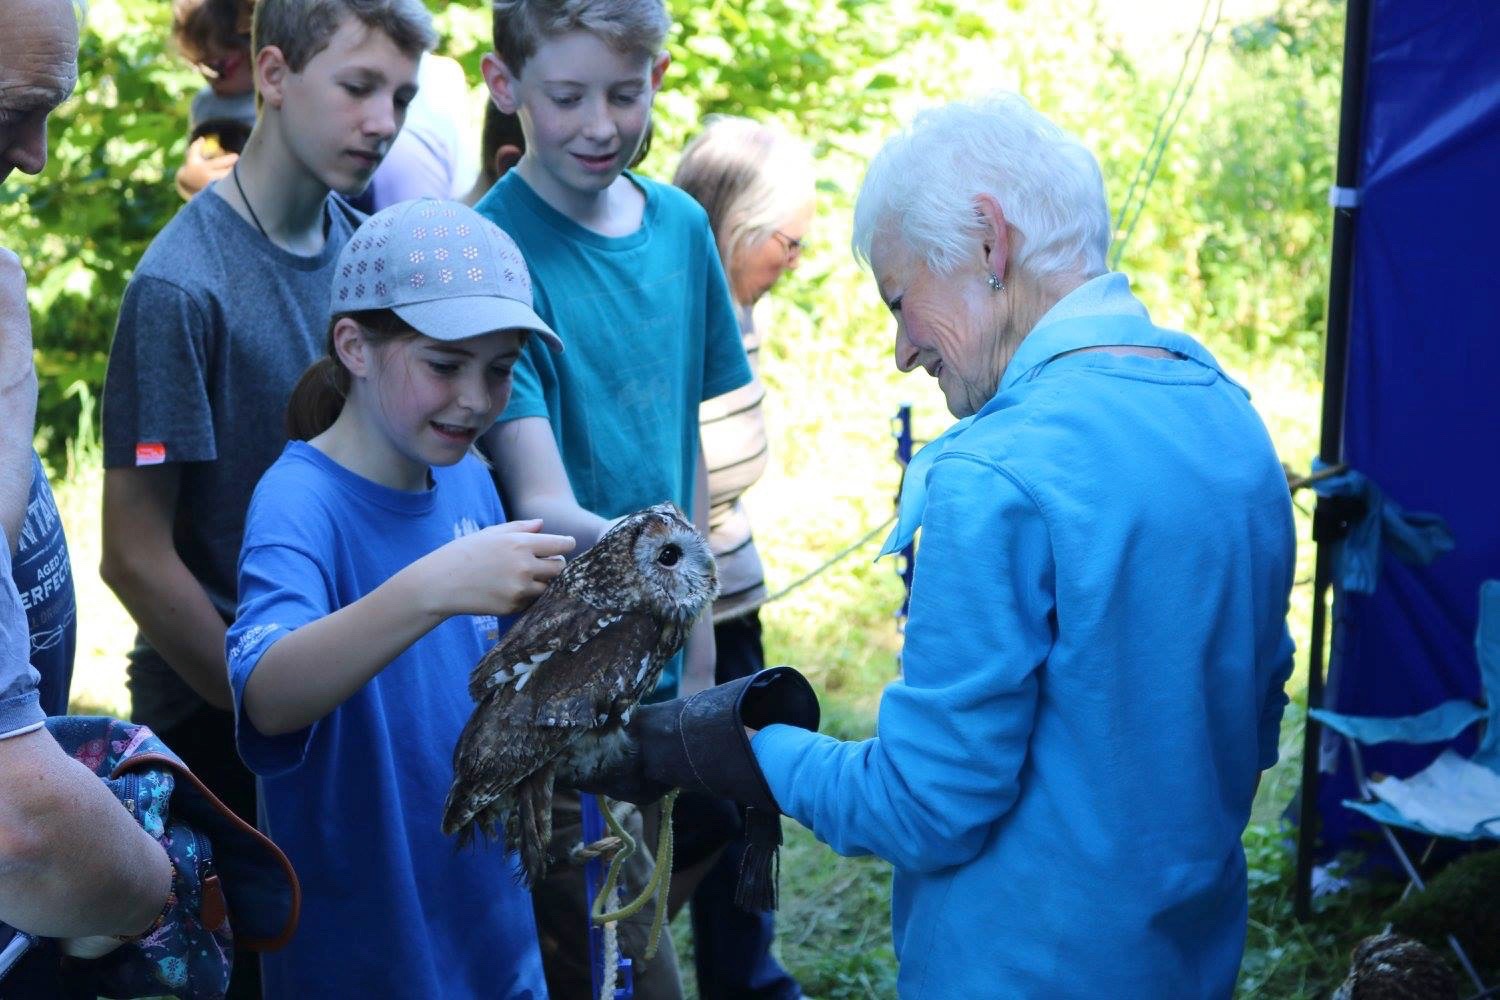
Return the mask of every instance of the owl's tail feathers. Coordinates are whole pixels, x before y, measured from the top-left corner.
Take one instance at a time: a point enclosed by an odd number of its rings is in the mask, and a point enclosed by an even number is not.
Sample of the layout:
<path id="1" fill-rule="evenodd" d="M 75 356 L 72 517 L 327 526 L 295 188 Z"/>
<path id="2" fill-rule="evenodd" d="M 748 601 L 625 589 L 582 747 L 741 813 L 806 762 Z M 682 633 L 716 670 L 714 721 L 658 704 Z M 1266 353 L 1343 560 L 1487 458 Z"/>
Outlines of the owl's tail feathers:
<path id="1" fill-rule="evenodd" d="M 549 858 L 549 847 L 552 836 L 552 803 L 555 766 L 549 766 L 534 773 L 517 786 L 516 791 L 518 837 L 514 838 L 520 854 L 525 884 L 533 885 L 545 875 Z"/>
<path id="2" fill-rule="evenodd" d="M 458 835 L 458 849 L 462 850 L 475 843 L 476 837 L 482 836 L 486 842 L 498 840 L 505 828 L 506 815 L 510 810 L 509 796 L 482 798 L 455 783 L 446 800 L 441 828 L 446 835 Z"/>

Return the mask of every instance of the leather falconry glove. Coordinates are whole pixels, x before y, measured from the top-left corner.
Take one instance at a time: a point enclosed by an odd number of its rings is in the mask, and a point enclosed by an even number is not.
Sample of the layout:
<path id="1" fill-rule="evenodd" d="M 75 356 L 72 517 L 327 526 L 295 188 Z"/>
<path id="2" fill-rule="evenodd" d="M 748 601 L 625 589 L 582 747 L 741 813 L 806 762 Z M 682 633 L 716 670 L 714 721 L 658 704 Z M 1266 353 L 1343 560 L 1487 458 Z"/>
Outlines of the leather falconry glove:
<path id="1" fill-rule="evenodd" d="M 775 909 L 777 847 L 782 843 L 779 808 L 752 751 L 747 729 L 758 730 L 772 724 L 788 724 L 815 731 L 821 715 L 817 698 L 809 682 L 793 667 L 779 666 L 669 702 L 638 706 L 625 729 L 634 747 L 611 768 L 593 776 L 583 789 L 641 805 L 656 800 L 673 787 L 734 800 L 746 807 L 746 850 L 736 894 L 736 903 L 747 910 Z"/>

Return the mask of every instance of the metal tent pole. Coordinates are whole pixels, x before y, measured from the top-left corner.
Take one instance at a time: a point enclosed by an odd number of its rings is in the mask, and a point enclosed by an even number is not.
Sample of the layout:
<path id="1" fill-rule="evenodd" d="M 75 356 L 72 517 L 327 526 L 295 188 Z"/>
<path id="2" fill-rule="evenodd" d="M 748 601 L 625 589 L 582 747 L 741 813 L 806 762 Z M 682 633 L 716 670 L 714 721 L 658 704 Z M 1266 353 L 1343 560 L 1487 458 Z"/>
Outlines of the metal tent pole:
<path id="1" fill-rule="evenodd" d="M 1372 0 L 1349 0 L 1346 12 L 1339 132 L 1335 182 L 1329 198 L 1334 209 L 1321 420 L 1320 459 L 1329 466 L 1342 461 L 1355 228 L 1359 198 L 1359 170 L 1371 7 Z M 1348 511 L 1319 497 L 1313 518 L 1313 536 L 1317 549 L 1314 580 L 1314 598 L 1306 707 L 1321 707 L 1323 699 L 1324 640 L 1327 633 L 1327 598 L 1332 579 L 1333 547 Z M 1317 832 L 1318 751 L 1321 729 L 1310 716 L 1305 722 L 1294 904 L 1299 921 L 1310 917 L 1310 886 Z"/>
<path id="2" fill-rule="evenodd" d="M 912 428 L 912 403 L 901 403 L 893 422 L 892 434 L 896 441 L 895 456 L 904 473 L 913 455 L 914 443 Z M 908 543 L 899 553 L 896 568 L 903 581 L 904 591 L 902 603 L 896 614 L 899 632 L 903 632 L 910 605 L 910 595 L 914 569 L 914 543 Z M 900 486 L 899 482 L 895 498 L 895 506 L 899 511 L 900 501 Z"/>

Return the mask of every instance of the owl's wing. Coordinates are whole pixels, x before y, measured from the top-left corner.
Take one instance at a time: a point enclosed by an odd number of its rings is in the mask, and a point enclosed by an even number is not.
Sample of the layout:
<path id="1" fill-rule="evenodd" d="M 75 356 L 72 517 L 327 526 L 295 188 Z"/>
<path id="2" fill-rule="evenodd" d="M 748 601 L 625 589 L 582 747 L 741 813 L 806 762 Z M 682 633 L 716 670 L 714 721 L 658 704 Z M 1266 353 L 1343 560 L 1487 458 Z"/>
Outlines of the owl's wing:
<path id="1" fill-rule="evenodd" d="M 665 657 L 659 655 L 664 630 L 652 617 L 638 613 L 602 615 L 595 608 L 573 601 L 575 614 L 538 617 L 546 625 L 523 634 L 523 641 L 506 640 L 494 649 L 471 681 L 471 690 L 479 686 L 478 704 L 464 728 L 454 752 L 455 779 L 446 813 L 445 830 L 459 829 L 495 799 L 510 794 L 515 785 L 554 760 L 582 735 L 629 710 L 657 682 Z M 522 630 L 524 619 L 511 632 Z"/>
<path id="2" fill-rule="evenodd" d="M 551 601 L 547 614 L 538 616 L 528 630 L 524 618 L 485 660 L 495 660 L 471 678 L 471 694 L 478 687 L 481 701 L 501 708 L 507 717 L 536 726 L 590 729 L 629 709 L 657 682 L 662 664 L 658 654 L 664 629 L 656 618 L 640 612 L 604 612 L 573 598 Z"/>
<path id="3" fill-rule="evenodd" d="M 471 671 L 469 682 L 470 695 L 477 703 L 490 690 L 547 661 L 555 654 L 577 648 L 621 616 L 599 609 L 578 598 L 554 581 Z"/>
<path id="4" fill-rule="evenodd" d="M 550 729 L 540 730 L 512 717 L 499 688 L 482 699 L 468 720 L 454 749 L 453 764 L 454 777 L 444 809 L 443 830 L 450 834 L 465 830 L 478 816 L 484 826 L 490 826 L 515 803 L 510 798 L 517 784 L 544 767 L 561 753 L 576 734 L 566 730 Z"/>

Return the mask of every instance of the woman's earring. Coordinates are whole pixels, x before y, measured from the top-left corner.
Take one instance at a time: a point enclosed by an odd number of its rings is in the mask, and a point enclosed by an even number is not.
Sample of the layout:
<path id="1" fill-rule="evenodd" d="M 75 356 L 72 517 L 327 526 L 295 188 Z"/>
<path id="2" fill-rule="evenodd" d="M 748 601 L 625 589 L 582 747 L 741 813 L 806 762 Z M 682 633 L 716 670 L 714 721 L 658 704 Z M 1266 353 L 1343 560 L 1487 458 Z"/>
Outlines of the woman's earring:
<path id="1" fill-rule="evenodd" d="M 1004 285 L 1000 277 L 992 272 L 988 277 L 988 282 L 989 286 L 993 291 L 1000 292 L 1004 290 Z"/>

